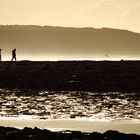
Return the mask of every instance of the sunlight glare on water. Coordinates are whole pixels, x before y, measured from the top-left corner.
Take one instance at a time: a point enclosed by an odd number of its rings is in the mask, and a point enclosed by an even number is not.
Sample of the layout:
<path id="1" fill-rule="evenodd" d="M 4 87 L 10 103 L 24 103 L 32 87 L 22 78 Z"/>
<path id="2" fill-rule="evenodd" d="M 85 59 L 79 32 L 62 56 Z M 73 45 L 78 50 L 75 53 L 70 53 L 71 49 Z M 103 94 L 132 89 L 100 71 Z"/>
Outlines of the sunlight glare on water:
<path id="1" fill-rule="evenodd" d="M 76 91 L 72 92 L 68 91 L 62 91 L 58 92 L 52 91 L 53 92 L 47 91 L 43 91 L 37 92 L 35 91 L 30 93 L 30 92 L 22 93 L 18 91 L 13 93 L 11 91 L 5 92 L 6 91 L 1 91 L 0 98 L 0 105 L 1 103 L 0 110 L 0 116 L 3 117 L 17 117 L 21 118 L 42 119 L 82 119 L 99 121 L 124 120 L 140 120 L 140 97 L 139 93 L 121 93 L 117 92 L 105 93 L 84 92 Z"/>

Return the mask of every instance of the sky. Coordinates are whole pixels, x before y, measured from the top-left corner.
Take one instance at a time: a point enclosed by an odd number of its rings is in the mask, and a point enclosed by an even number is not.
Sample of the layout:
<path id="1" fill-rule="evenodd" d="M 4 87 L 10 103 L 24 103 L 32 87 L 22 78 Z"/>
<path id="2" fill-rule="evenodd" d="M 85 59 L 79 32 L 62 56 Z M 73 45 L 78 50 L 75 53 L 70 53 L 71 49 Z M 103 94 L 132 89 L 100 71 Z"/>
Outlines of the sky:
<path id="1" fill-rule="evenodd" d="M 0 0 L 0 25 L 40 25 L 44 26 L 45 25 L 53 26 L 72 27 L 86 27 L 101 28 L 103 27 L 119 29 L 123 29 L 131 31 L 140 33 L 140 0 Z M 22 58 L 22 52 L 22 51 L 20 46 L 16 46 L 17 48 L 18 54 L 21 54 L 20 57 L 22 60 L 26 57 Z M 5 46 L 0 46 L 2 48 L 3 56 L 8 53 Z M 39 59 L 44 60 L 46 59 L 46 56 L 42 56 L 42 53 L 39 57 Z M 25 52 L 28 52 L 29 47 L 25 47 Z M 50 54 L 51 58 L 55 60 L 55 56 L 52 57 L 52 53 Z M 61 54 L 60 59 L 63 59 L 63 56 Z M 70 58 L 71 54 L 66 58 L 66 59 Z M 87 59 L 89 59 L 89 54 L 87 54 Z M 76 59 L 79 59 L 79 56 L 77 55 Z M 11 54 L 7 56 L 11 58 Z M 106 57 L 106 59 L 111 59 L 107 57 Z M 55 48 L 56 50 L 60 48 Z M 56 60 L 59 57 L 57 56 Z M 7 49 L 9 49 L 8 46 Z M 138 46 L 137 49 L 138 51 Z"/>
<path id="2" fill-rule="evenodd" d="M 0 24 L 12 24 L 29 25 L 27 24 L 36 25 L 49 25 L 54 26 L 77 27 L 92 27 L 97 28 L 106 27 L 113 28 L 126 29 L 131 31 L 138 32 L 140 33 L 140 0 L 0 0 Z"/>

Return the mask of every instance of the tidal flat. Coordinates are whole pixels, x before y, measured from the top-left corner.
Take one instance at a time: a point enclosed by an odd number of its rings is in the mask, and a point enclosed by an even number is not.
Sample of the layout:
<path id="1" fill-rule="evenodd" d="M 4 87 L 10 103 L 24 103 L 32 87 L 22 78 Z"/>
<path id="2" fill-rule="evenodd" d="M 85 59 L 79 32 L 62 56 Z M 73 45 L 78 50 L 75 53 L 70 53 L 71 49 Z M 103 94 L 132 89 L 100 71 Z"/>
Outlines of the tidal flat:
<path id="1" fill-rule="evenodd" d="M 106 92 L 140 92 L 140 61 L 125 61 L 120 61 L 54 61 L 56 62 L 48 61 L 23 61 L 11 62 L 9 61 L 0 63 L 0 88 L 23 89 L 44 90 L 55 91 L 83 91 Z"/>
<path id="2" fill-rule="evenodd" d="M 58 131 L 50 134 L 55 134 L 59 131 L 63 132 L 69 130 L 70 133 L 74 131 L 81 131 L 80 133 L 81 137 L 76 139 L 86 139 L 84 132 L 89 136 L 93 132 L 99 132 L 103 134 L 110 130 L 112 136 L 116 134 L 117 136 L 122 135 L 118 132 L 127 133 L 140 134 L 140 84 L 140 61 L 125 61 L 77 61 L 37 62 L 29 61 L 7 62 L 1 62 L 0 65 L 0 124 L 6 133 L 0 135 L 3 139 L 6 138 L 5 135 L 9 134 L 9 128 L 3 128 L 6 127 L 17 127 L 10 129 L 15 137 L 24 131 L 25 127 L 30 127 L 28 130 L 34 132 L 29 134 L 25 139 L 34 139 L 36 138 L 26 138 L 32 135 L 37 130 L 42 133 L 44 131 L 32 128 L 37 127 L 40 129 L 47 129 L 53 131 Z M 74 136 L 70 139 L 76 138 Z M 102 137 L 102 139 L 106 138 L 108 137 Z"/>

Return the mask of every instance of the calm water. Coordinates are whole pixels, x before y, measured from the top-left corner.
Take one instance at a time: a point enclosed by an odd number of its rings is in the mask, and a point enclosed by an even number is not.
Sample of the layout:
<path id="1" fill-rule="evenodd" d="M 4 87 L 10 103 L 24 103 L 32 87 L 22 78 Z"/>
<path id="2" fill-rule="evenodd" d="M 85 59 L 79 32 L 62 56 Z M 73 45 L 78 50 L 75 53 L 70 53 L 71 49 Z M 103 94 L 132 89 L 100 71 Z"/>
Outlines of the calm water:
<path id="1" fill-rule="evenodd" d="M 140 93 L 121 93 L 117 92 L 103 93 L 86 92 L 74 91 L 75 92 L 65 91 L 56 92 L 54 91 L 33 91 L 23 92 L 15 90 L 15 91 L 1 89 L 0 92 L 0 117 L 27 117 L 37 119 L 67 119 L 71 118 L 76 119 L 81 119 L 104 120 L 140 120 Z"/>

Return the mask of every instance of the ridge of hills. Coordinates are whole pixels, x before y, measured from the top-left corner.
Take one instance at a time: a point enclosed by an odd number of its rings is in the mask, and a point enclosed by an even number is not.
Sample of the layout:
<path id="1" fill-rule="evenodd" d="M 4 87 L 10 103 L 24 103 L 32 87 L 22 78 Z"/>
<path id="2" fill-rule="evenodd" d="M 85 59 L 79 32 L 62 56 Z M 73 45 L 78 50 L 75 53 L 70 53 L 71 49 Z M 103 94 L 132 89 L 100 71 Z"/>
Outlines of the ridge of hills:
<path id="1" fill-rule="evenodd" d="M 0 25 L 0 48 L 5 48 L 3 49 L 8 50 L 12 48 L 17 48 L 19 52 L 23 55 L 31 55 L 29 54 L 38 55 L 48 55 L 52 54 L 56 55 L 79 56 L 86 56 L 105 55 L 107 54 L 111 56 L 112 55 L 134 55 L 138 56 L 140 51 L 140 33 L 137 33 L 125 30 L 106 28 L 97 29 L 88 27 L 83 28 L 65 27 L 42 26 L 32 25 Z"/>

